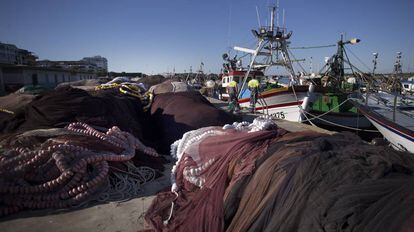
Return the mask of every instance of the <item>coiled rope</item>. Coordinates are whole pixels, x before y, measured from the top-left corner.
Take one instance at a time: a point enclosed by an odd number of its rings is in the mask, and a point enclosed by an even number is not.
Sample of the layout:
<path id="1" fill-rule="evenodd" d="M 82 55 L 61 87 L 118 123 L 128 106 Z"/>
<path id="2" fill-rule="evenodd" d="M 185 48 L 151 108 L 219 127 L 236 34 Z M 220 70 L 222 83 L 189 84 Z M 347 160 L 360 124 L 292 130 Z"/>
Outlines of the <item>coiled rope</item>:
<path id="1" fill-rule="evenodd" d="M 96 91 L 100 90 L 111 89 L 118 89 L 119 92 L 126 95 L 134 97 L 140 99 L 142 103 L 145 103 L 143 107 L 143 112 L 147 111 L 150 107 L 152 103 L 153 99 L 153 94 L 149 91 L 144 94 L 141 94 L 139 87 L 133 84 L 125 83 L 117 84 L 119 83 L 114 83 L 110 84 L 103 84 L 95 87 Z"/>
<path id="2" fill-rule="evenodd" d="M 141 96 L 139 87 L 136 86 L 132 84 L 124 83 L 120 84 L 116 83 L 111 83 L 113 84 L 103 84 L 95 87 L 95 90 L 114 89 L 118 89 L 120 93 L 134 97 L 139 98 L 143 97 Z"/>
<path id="3" fill-rule="evenodd" d="M 152 168 L 143 166 L 137 167 L 131 162 L 129 161 L 124 163 L 127 167 L 127 171 L 111 166 L 110 167 L 114 172 L 110 175 L 104 188 L 100 192 L 90 199 L 78 205 L 75 205 L 74 208 L 80 208 L 87 207 L 91 204 L 98 202 L 101 203 L 118 202 L 124 202 L 139 196 L 142 194 L 142 186 L 147 183 L 151 182 L 155 179 L 156 175 L 156 171 Z"/>
<path id="4" fill-rule="evenodd" d="M 332 122 L 328 120 L 326 120 L 322 118 L 320 118 L 322 115 L 317 116 L 309 112 L 305 112 L 303 113 L 308 114 L 312 116 L 311 120 L 316 119 L 320 120 L 333 125 L 339 127 L 345 128 L 346 129 L 358 131 L 369 132 L 377 133 L 378 131 L 376 130 L 362 129 L 350 127 L 343 125 Z"/>
<path id="5" fill-rule="evenodd" d="M 142 193 L 142 185 L 143 185 L 154 180 L 156 175 L 155 170 L 151 168 L 143 166 L 137 167 L 131 162 L 126 162 L 127 171 L 122 170 L 111 166 L 110 168 L 117 171 L 110 176 L 108 181 L 107 188 L 98 196 L 97 201 L 100 202 L 120 202 L 129 200 L 137 196 Z"/>

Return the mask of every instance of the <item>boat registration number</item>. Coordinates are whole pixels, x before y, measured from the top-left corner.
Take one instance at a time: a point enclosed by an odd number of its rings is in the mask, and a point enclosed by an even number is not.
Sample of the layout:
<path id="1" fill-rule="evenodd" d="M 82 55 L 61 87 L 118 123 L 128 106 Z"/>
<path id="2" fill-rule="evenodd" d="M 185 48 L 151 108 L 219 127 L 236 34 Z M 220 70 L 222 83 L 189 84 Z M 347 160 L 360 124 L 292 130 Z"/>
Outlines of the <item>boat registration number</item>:
<path id="1" fill-rule="evenodd" d="M 279 119 L 285 119 L 285 113 L 283 112 L 274 112 L 276 113 L 272 113 L 271 116 L 272 116 Z"/>

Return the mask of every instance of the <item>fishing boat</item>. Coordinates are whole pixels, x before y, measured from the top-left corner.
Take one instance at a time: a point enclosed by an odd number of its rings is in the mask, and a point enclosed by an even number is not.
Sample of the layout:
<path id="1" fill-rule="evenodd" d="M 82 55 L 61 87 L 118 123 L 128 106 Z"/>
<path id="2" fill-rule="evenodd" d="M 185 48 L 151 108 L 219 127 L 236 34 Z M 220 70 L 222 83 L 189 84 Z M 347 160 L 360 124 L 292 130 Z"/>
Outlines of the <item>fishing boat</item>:
<path id="1" fill-rule="evenodd" d="M 193 87 L 195 89 L 200 90 L 203 86 L 206 80 L 206 76 L 203 71 L 204 64 L 205 63 L 201 62 L 198 70 L 195 76 L 193 76 L 192 69 L 191 65 L 190 67 L 190 71 L 187 75 L 185 82 L 189 85 Z"/>
<path id="2" fill-rule="evenodd" d="M 388 86 L 379 90 L 368 88 L 366 93 L 356 98 L 352 99 L 353 104 L 358 107 L 359 111 L 363 113 L 381 133 L 390 143 L 395 149 L 414 153 L 414 98 L 411 96 L 406 96 L 401 94 L 402 90 L 401 82 L 399 77 L 401 73 L 401 53 L 398 53 L 394 68 L 394 75 L 390 78 L 387 81 Z"/>
<path id="3" fill-rule="evenodd" d="M 401 82 L 403 93 L 413 95 L 414 93 L 414 77 L 409 78 L 408 80 L 404 81 Z"/>
<path id="4" fill-rule="evenodd" d="M 414 104 L 407 105 L 403 104 L 397 105 L 394 107 L 388 105 L 384 99 L 377 95 L 370 94 L 367 100 L 353 100 L 354 103 L 358 108 L 361 113 L 365 115 L 384 137 L 389 141 L 392 146 L 398 150 L 408 151 L 414 154 Z"/>
<path id="5" fill-rule="evenodd" d="M 277 118 L 298 122 L 303 122 L 303 117 L 302 110 L 307 110 L 314 86 L 303 85 L 299 85 L 299 80 L 295 73 L 290 56 L 288 49 L 289 40 L 293 32 L 287 32 L 286 27 L 275 26 L 275 14 L 277 7 L 273 5 L 270 9 L 270 26 L 259 26 L 259 30 L 252 30 L 253 34 L 257 40 L 256 47 L 253 49 L 234 46 L 234 50 L 243 52 L 247 55 L 251 55 L 250 63 L 247 68 L 240 67 L 240 61 L 235 58 L 230 59 L 228 54 L 224 54 L 223 58 L 226 62 L 224 65 L 224 70 L 222 76 L 222 87 L 226 88 L 229 82 L 235 80 L 238 84 L 239 96 L 238 94 L 239 103 L 242 108 L 250 108 L 250 92 L 247 87 L 247 82 L 253 78 L 258 79 L 262 84 L 261 89 L 264 89 L 264 72 L 271 67 L 279 66 L 286 70 L 291 81 L 287 87 L 277 86 L 270 86 L 272 87 L 259 92 L 258 100 L 253 111 L 261 111 L 266 114 L 271 115 Z M 223 94 L 223 97 L 228 97 L 228 95 Z"/>
<path id="6" fill-rule="evenodd" d="M 306 99 L 309 99 L 309 86 L 304 85 L 302 86 L 285 86 L 273 85 L 267 89 L 266 89 L 266 83 L 261 82 L 261 87 L 265 90 L 260 92 L 258 101 L 255 107 L 255 111 L 262 112 L 265 114 L 271 115 L 277 118 L 291 121 L 300 122 L 302 121 L 302 117 L 300 108 L 306 108 L 309 103 Z M 240 70 L 236 71 L 231 71 L 222 76 L 222 84 L 223 88 L 226 88 L 229 82 L 234 80 L 239 84 L 239 88 L 241 88 L 241 83 L 247 72 L 246 70 Z M 241 95 L 238 102 L 242 108 L 250 108 L 250 91 L 245 90 Z M 263 71 L 249 71 L 248 81 L 252 78 L 263 80 L 264 76 Z M 223 99 L 227 99 L 229 94 L 223 94 Z"/>
<path id="7" fill-rule="evenodd" d="M 373 128 L 373 126 L 369 120 L 348 100 L 348 95 L 360 90 L 361 83 L 358 81 L 362 75 L 366 75 L 362 72 L 357 72 L 359 69 L 352 64 L 349 59 L 344 45 L 353 45 L 359 43 L 360 39 L 353 39 L 344 41 L 342 34 L 340 39 L 337 43 L 337 52 L 332 56 L 326 60 L 326 64 L 319 73 L 322 73 L 319 80 L 315 79 L 311 80 L 324 87 L 324 91 L 316 94 L 309 107 L 304 113 L 307 115 L 308 121 L 318 126 L 327 126 L 336 128 L 339 130 L 369 130 Z M 347 64 L 352 72 L 349 76 L 345 74 L 345 64 Z"/>

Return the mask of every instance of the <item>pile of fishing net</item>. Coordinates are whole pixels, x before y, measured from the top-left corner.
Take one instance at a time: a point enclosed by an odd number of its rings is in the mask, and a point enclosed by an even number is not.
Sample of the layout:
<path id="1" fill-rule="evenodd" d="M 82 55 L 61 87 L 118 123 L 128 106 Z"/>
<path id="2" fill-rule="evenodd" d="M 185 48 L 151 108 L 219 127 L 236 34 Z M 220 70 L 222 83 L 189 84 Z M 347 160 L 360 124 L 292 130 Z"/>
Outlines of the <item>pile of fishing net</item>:
<path id="1" fill-rule="evenodd" d="M 8 116 L 0 119 L 0 215 L 7 215 L 24 209 L 69 208 L 82 206 L 86 203 L 93 202 L 126 200 L 141 194 L 142 185 L 160 176 L 164 168 L 165 159 L 158 156 L 154 149 L 145 146 L 140 141 L 145 133 L 142 127 L 146 118 L 139 98 L 125 94 L 115 88 L 87 91 L 67 86 L 36 96 L 15 93 L 1 98 L 0 102 L 6 109 L 0 113 Z M 135 155 L 136 150 L 141 152 Z"/>
<path id="2" fill-rule="evenodd" d="M 107 130 L 99 131 L 83 123 L 71 123 L 65 128 L 44 129 L 30 131 L 17 135 L 9 142 L 2 141 L 3 145 L 0 151 L 0 216 L 11 214 L 19 211 L 28 209 L 67 208 L 78 207 L 92 201 L 102 202 L 126 200 L 141 194 L 141 185 L 154 179 L 157 174 L 155 169 L 144 166 L 136 166 L 132 161 L 135 156 L 149 156 L 155 159 L 159 156 L 155 150 L 146 146 L 138 139 L 131 134 L 123 131 L 117 127 L 113 127 Z"/>
<path id="3" fill-rule="evenodd" d="M 83 80 L 68 82 L 61 83 L 56 86 L 55 89 L 59 90 L 60 89 L 69 87 L 77 88 L 85 90 L 92 90 L 97 86 L 106 82 L 106 80 L 104 79 L 90 79 L 86 80 Z"/>
<path id="4" fill-rule="evenodd" d="M 5 109 L 9 111 L 16 112 L 21 110 L 29 103 L 35 98 L 35 96 L 31 94 L 27 94 L 15 92 L 5 96 L 0 97 L 0 108 Z"/>
<path id="5" fill-rule="evenodd" d="M 1 122 L 0 127 L 0 131 L 4 134 L 8 133 L 23 132 L 29 130 L 62 127 L 66 126 L 72 122 L 83 122 L 106 128 L 117 126 L 123 130 L 131 133 L 141 139 L 142 135 L 141 120 L 143 120 L 143 110 L 139 99 L 125 95 L 113 89 L 103 90 L 88 92 L 80 89 L 68 87 L 64 87 L 36 97 L 29 103 L 24 106 L 23 109 L 17 112 L 10 118 Z"/>
<path id="6" fill-rule="evenodd" d="M 155 147 L 164 153 L 168 152 L 170 144 L 182 136 L 185 132 L 207 126 L 221 126 L 234 120 L 231 116 L 216 108 L 197 92 L 183 92 L 159 94 L 155 96 L 152 102 L 143 107 L 141 99 L 142 95 L 138 96 L 135 92 L 131 90 L 132 86 L 116 85 L 101 86 L 94 91 L 86 91 L 68 86 L 60 88 L 34 98 L 21 104 L 18 111 L 10 113 L 0 113 L 7 115 L 0 122 L 1 138 L 29 130 L 53 128 L 62 128 L 72 122 L 84 122 L 102 128 L 108 128 L 116 126 L 123 130 L 131 133 L 138 138 L 143 139 L 150 145 Z M 150 108 L 150 112 L 143 112 Z"/>
<path id="7" fill-rule="evenodd" d="M 193 87 L 184 82 L 169 80 L 167 80 L 159 84 L 151 86 L 148 91 L 155 95 L 159 94 L 168 93 L 188 92 L 196 91 Z"/>
<path id="8" fill-rule="evenodd" d="M 146 76 L 138 79 L 136 82 L 144 84 L 147 90 L 148 89 L 152 86 L 159 84 L 167 80 L 166 79 L 164 76 L 160 75 L 152 75 L 150 76 Z M 133 78 L 132 80 L 134 80 Z"/>
<path id="9" fill-rule="evenodd" d="M 50 88 L 46 86 L 42 85 L 26 85 L 15 91 L 15 93 L 28 94 L 32 95 L 36 95 L 44 93 L 50 90 Z"/>
<path id="10" fill-rule="evenodd" d="M 14 115 L 24 110 L 24 107 L 32 101 L 35 97 L 35 95 L 16 92 L 5 96 L 0 97 L 0 129 L 4 123 L 14 117 Z"/>
<path id="11" fill-rule="evenodd" d="M 146 220 L 155 230 L 182 231 L 412 231 L 414 218 L 414 157 L 407 153 L 398 152 L 388 147 L 368 145 L 351 133 L 338 133 L 334 135 L 328 135 L 311 132 L 301 132 L 289 133 L 272 125 L 270 121 L 262 120 L 254 125 L 240 123 L 223 127 L 209 127 L 186 133 L 182 139 L 173 144 L 171 151 L 178 160 L 172 172 L 173 190 L 158 194 L 146 215 Z"/>
<path id="12" fill-rule="evenodd" d="M 169 150 L 170 144 L 182 137 L 185 132 L 208 126 L 222 126 L 233 121 L 233 117 L 227 113 L 221 110 L 216 108 L 198 92 L 191 91 L 193 92 L 186 92 L 166 93 L 155 95 L 150 109 L 151 123 L 146 126 L 151 126 L 146 131 L 153 131 L 152 136 L 149 140 L 157 141 L 158 146 L 163 153 Z M 145 135 L 151 135 L 151 133 L 149 132 Z"/>

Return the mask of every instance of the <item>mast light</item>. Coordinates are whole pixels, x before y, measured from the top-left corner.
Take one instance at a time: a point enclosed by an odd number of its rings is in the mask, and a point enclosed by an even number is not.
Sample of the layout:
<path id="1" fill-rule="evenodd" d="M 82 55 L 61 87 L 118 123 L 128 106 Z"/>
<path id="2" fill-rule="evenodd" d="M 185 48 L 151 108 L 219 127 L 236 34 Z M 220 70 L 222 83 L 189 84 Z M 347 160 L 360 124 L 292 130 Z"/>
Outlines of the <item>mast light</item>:
<path id="1" fill-rule="evenodd" d="M 356 44 L 360 42 L 360 39 L 354 38 L 350 40 L 350 44 Z"/>

